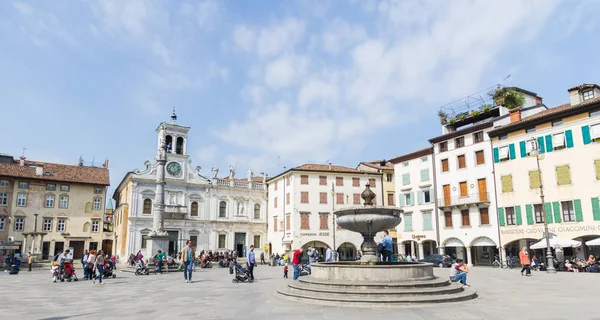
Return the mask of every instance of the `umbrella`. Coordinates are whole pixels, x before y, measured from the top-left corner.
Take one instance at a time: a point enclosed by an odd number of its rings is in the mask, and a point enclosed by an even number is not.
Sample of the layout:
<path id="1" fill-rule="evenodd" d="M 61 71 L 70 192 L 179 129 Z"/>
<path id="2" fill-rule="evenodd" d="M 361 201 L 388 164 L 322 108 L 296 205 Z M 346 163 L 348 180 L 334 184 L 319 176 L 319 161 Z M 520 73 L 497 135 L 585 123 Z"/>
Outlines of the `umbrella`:
<path id="1" fill-rule="evenodd" d="M 561 248 L 568 247 L 579 247 L 582 243 L 579 241 L 568 239 L 561 238 L 554 236 L 551 235 L 550 240 L 550 245 L 552 248 L 561 247 Z M 530 246 L 531 249 L 544 249 L 547 247 L 546 244 L 546 239 L 542 237 L 542 240 Z"/>
<path id="2" fill-rule="evenodd" d="M 598 239 L 591 240 L 586 242 L 586 245 L 589 246 L 600 246 L 600 238 L 596 238 Z"/>

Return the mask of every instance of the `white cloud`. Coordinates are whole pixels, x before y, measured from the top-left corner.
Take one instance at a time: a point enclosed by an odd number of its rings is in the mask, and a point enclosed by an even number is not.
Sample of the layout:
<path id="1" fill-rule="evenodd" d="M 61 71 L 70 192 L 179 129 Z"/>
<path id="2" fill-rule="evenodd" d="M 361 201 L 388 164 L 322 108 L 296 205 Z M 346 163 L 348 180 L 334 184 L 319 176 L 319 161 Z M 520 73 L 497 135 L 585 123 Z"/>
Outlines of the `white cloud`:
<path id="1" fill-rule="evenodd" d="M 244 25 L 239 25 L 234 29 L 233 34 L 233 38 L 236 45 L 241 49 L 245 51 L 249 52 L 254 49 L 255 41 L 255 31 L 252 29 Z"/>
<path id="2" fill-rule="evenodd" d="M 283 56 L 276 60 L 267 64 L 265 71 L 265 83 L 272 88 L 281 88 L 289 86 L 295 82 L 305 74 L 307 66 L 307 61 L 302 57 L 287 55 L 289 56 Z"/>
<path id="3" fill-rule="evenodd" d="M 205 0 L 207 1 L 202 1 L 197 4 L 197 8 L 196 17 L 198 25 L 202 28 L 212 28 L 212 27 L 217 19 L 219 14 L 219 3 L 214 0 Z"/>
<path id="4" fill-rule="evenodd" d="M 292 48 L 296 45 L 303 39 L 305 28 L 305 23 L 298 19 L 289 17 L 280 22 L 273 23 L 268 27 L 261 29 L 258 37 L 257 46 L 258 54 L 261 56 L 271 56 L 280 54 L 284 50 Z"/>
<path id="5" fill-rule="evenodd" d="M 361 26 L 356 25 L 356 26 L 350 24 L 346 21 L 338 18 L 334 20 L 326 26 L 322 36 L 322 46 L 325 51 L 332 54 L 337 54 L 366 38 L 367 34 L 366 30 Z"/>

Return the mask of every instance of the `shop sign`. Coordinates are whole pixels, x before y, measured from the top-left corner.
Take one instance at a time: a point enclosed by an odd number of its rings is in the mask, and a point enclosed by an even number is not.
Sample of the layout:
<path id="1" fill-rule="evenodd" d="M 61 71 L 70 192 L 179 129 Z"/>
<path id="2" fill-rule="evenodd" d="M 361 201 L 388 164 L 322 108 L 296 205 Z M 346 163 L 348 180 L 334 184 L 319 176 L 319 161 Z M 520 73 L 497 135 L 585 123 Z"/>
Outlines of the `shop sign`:
<path id="1" fill-rule="evenodd" d="M 300 236 L 306 237 L 323 236 L 328 236 L 331 234 L 328 232 L 318 232 L 320 233 L 312 232 L 303 232 L 305 233 L 300 233 Z"/>
<path id="2" fill-rule="evenodd" d="M 586 225 L 578 224 L 576 225 L 572 225 L 550 226 L 548 228 L 549 232 L 557 234 L 563 233 L 576 232 L 600 232 L 600 225 Z M 505 228 L 501 229 L 501 234 L 504 235 L 535 234 L 543 235 L 545 231 L 543 226 L 535 226 L 537 227 L 515 228 Z"/>
<path id="3" fill-rule="evenodd" d="M 424 235 L 412 235 L 412 239 L 413 239 L 417 241 L 419 241 L 426 238 L 426 236 Z"/>

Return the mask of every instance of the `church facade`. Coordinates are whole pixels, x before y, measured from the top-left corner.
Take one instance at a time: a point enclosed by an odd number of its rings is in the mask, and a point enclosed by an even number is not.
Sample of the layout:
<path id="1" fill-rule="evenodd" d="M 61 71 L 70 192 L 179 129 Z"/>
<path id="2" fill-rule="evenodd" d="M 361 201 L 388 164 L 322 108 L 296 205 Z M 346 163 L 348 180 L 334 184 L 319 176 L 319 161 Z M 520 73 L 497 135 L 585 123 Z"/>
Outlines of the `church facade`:
<path id="1" fill-rule="evenodd" d="M 200 167 L 192 168 L 191 161 L 187 152 L 187 138 L 190 127 L 175 124 L 175 114 L 173 123 L 161 123 L 157 129 L 159 149 L 166 142 L 166 158 L 164 192 L 164 220 L 162 227 L 169 237 L 167 254 L 175 255 L 184 247 L 187 240 L 191 240 L 198 253 L 202 250 L 224 251 L 229 248 L 245 255 L 250 245 L 254 245 L 259 254 L 267 243 L 267 216 L 266 177 L 253 177 L 252 171 L 248 169 L 248 177 L 241 179 L 235 178 L 235 168 L 231 167 L 226 178 L 218 178 L 218 168 L 212 168 L 213 178 L 200 175 Z M 147 252 L 147 240 L 153 229 L 153 218 L 159 167 L 157 162 L 145 161 L 145 169 L 135 170 L 127 173 L 114 192 L 113 198 L 117 203 L 114 211 L 115 253 L 124 258 L 141 250 L 145 257 L 154 256 L 155 252 Z M 165 137 L 166 141 L 159 141 Z"/>

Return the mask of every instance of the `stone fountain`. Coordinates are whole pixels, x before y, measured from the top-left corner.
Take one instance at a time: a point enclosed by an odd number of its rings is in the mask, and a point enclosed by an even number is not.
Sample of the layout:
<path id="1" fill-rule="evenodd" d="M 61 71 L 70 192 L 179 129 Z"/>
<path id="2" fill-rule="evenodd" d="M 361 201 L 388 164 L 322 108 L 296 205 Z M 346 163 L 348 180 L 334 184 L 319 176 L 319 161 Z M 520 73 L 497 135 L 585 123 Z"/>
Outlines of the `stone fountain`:
<path id="1" fill-rule="evenodd" d="M 434 276 L 432 263 L 406 262 L 379 262 L 377 258 L 377 246 L 373 237 L 379 232 L 394 228 L 400 224 L 402 210 L 396 207 L 374 206 L 371 201 L 376 197 L 367 184 L 361 196 L 364 201 L 364 206 L 345 209 L 334 212 L 338 225 L 344 229 L 360 233 L 364 239 L 361 248 L 363 254 L 360 261 L 319 263 L 312 264 L 312 273 L 277 290 L 278 294 L 286 298 L 304 302 L 337 306 L 348 305 L 358 307 L 387 307 L 470 300 L 477 296 L 476 291 L 470 288 L 466 289 L 457 283 L 451 283 L 447 277 L 439 278 Z"/>

